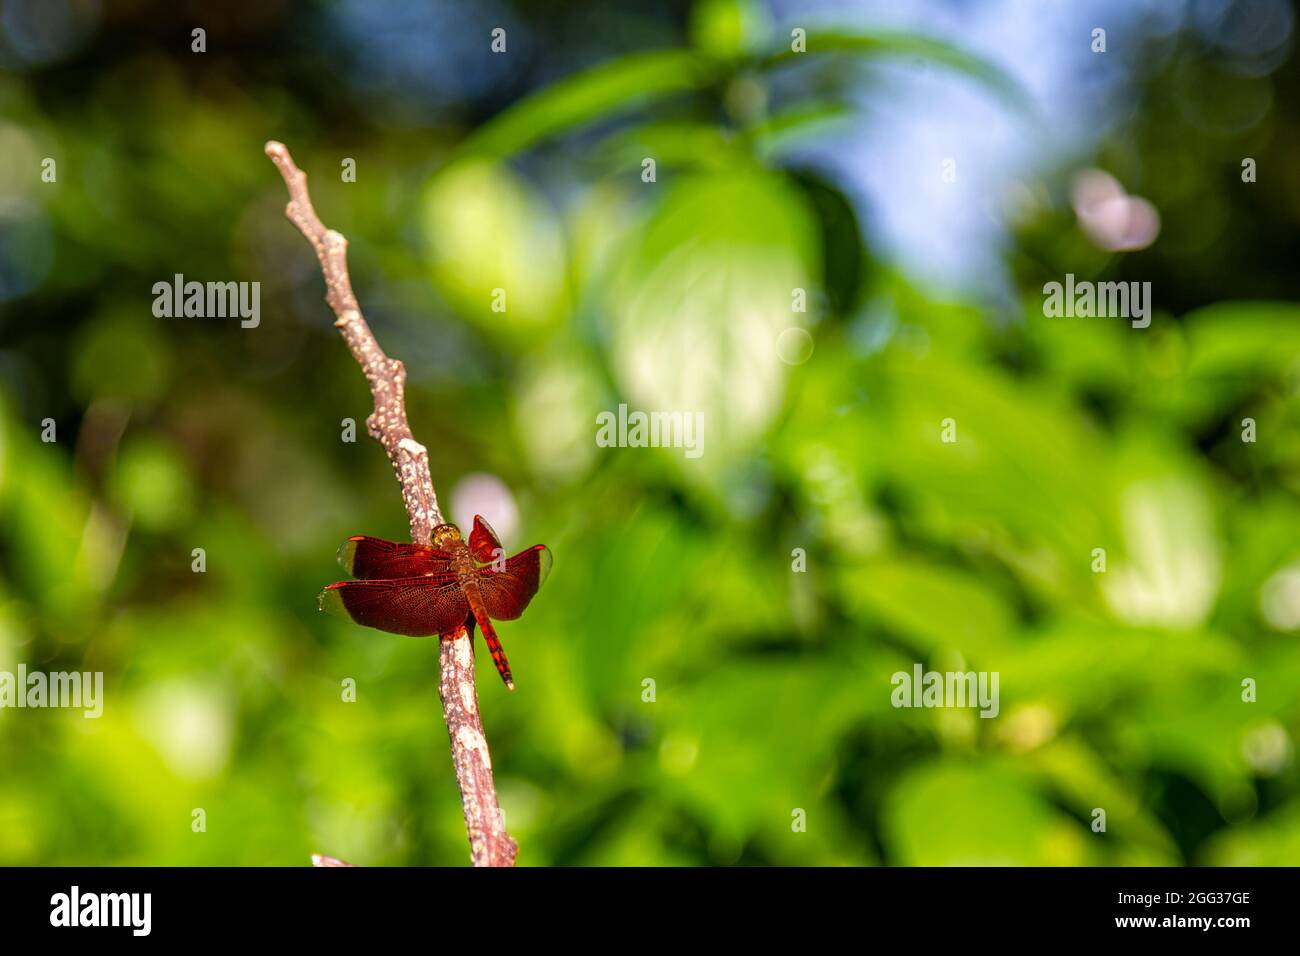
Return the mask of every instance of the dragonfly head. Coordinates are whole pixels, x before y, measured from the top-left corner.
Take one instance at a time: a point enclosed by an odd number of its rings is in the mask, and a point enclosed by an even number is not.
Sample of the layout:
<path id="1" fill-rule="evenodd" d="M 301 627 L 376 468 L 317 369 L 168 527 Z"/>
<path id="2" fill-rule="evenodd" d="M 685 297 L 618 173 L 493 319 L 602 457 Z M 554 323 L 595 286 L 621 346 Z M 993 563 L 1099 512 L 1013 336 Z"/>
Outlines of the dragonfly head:
<path id="1" fill-rule="evenodd" d="M 455 525 L 445 523 L 436 526 L 432 532 L 432 538 L 434 546 L 445 550 L 450 543 L 462 541 L 460 530 Z"/>

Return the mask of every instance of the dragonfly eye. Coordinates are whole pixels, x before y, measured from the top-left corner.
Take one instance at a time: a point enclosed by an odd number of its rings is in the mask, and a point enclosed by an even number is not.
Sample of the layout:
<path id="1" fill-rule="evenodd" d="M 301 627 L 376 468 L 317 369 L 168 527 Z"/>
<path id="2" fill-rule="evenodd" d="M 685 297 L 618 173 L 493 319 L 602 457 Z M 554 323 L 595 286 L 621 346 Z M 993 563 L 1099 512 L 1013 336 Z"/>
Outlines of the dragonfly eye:
<path id="1" fill-rule="evenodd" d="M 444 547 L 447 543 L 461 540 L 461 535 L 458 528 L 452 524 L 442 524 L 435 527 L 432 534 L 434 544 L 439 547 Z"/>

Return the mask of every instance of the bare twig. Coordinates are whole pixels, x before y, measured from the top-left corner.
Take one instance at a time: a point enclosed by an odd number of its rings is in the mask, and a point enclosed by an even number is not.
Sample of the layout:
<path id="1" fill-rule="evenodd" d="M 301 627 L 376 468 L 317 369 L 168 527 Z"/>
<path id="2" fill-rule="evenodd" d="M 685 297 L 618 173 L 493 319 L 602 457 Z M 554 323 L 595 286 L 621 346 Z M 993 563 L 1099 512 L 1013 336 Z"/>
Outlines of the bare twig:
<path id="1" fill-rule="evenodd" d="M 409 518 L 412 541 L 431 544 L 433 528 L 443 522 L 431 478 L 426 448 L 415 440 L 409 428 L 404 403 L 405 370 L 402 361 L 391 359 L 383 352 L 362 315 L 351 286 L 346 259 L 347 239 L 322 224 L 312 205 L 305 176 L 283 144 L 271 140 L 264 148 L 283 176 L 291 197 L 285 213 L 311 244 L 319 260 L 327 290 L 326 300 L 336 317 L 335 323 L 366 377 L 374 400 L 374 410 L 367 420 L 368 433 L 383 445 L 396 472 Z M 464 628 L 440 640 L 440 695 L 450 738 L 453 761 L 461 794 L 473 865 L 478 866 L 513 866 L 517 851 L 516 844 L 506 831 L 495 790 L 490 755 L 479 713 L 474 674 L 473 642 Z"/>

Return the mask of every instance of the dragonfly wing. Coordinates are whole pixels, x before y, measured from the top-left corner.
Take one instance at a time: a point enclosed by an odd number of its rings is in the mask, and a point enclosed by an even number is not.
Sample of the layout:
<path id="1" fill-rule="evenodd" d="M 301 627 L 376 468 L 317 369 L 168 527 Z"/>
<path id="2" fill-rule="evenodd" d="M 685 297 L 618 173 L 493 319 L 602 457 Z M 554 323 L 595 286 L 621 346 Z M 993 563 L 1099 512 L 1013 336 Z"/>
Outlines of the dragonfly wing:
<path id="1" fill-rule="evenodd" d="M 407 636 L 428 636 L 453 632 L 466 621 L 470 607 L 455 575 L 448 572 L 413 578 L 348 581 L 331 584 L 319 594 L 318 603 L 320 608 L 364 626 Z"/>
<path id="2" fill-rule="evenodd" d="M 477 583 L 484 607 L 491 618 L 499 620 L 514 620 L 521 616 L 549 572 L 552 562 L 551 552 L 543 545 L 536 545 L 507 559 L 504 571 L 498 572 L 489 565 L 477 568 Z"/>
<path id="3" fill-rule="evenodd" d="M 482 516 L 476 515 L 474 521 L 468 541 L 468 545 L 472 555 L 478 563 L 490 563 L 499 560 L 502 553 L 499 539 L 491 527 Z"/>
<path id="4" fill-rule="evenodd" d="M 342 545 L 338 553 L 338 562 L 353 577 L 365 579 L 389 579 L 408 578 L 449 572 L 451 559 L 448 553 L 432 546 L 409 543 L 399 543 L 367 536 L 353 536 Z"/>

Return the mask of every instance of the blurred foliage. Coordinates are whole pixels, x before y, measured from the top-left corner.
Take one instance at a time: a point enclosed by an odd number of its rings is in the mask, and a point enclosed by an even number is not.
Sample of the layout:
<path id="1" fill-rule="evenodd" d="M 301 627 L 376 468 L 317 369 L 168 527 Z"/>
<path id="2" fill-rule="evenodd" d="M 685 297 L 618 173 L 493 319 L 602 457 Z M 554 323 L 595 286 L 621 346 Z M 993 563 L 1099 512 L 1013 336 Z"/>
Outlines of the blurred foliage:
<path id="1" fill-rule="evenodd" d="M 86 6 L 41 41 L 66 46 L 0 76 L 0 669 L 103 670 L 105 713 L 0 710 L 0 864 L 304 864 L 315 850 L 367 865 L 467 863 L 463 824 L 437 698 L 436 647 L 319 617 L 314 593 L 339 575 L 333 550 L 350 533 L 404 537 L 402 503 L 381 450 L 364 435 L 367 387 L 330 322 L 314 257 L 283 216 L 284 188 L 260 147 L 281 138 L 308 172 L 321 218 L 349 237 L 353 285 L 379 340 L 409 369 L 409 413 L 454 521 L 467 522 L 466 476 L 495 474 L 509 493 L 490 516 L 510 548 L 546 541 L 556 569 L 523 619 L 500 627 L 519 690 L 508 695 L 480 652 L 479 686 L 502 802 L 525 864 L 1282 864 L 1300 853 L 1300 642 L 1300 318 L 1294 269 L 1278 270 L 1275 236 L 1295 237 L 1299 172 L 1280 160 L 1300 121 L 1279 97 L 1256 123 L 1203 144 L 1193 123 L 1161 107 L 1208 55 L 1189 46 L 1129 91 L 1136 107 L 1097 160 L 1180 142 L 1177 196 L 1154 181 L 1150 195 L 1177 222 L 1184 196 L 1213 197 L 1222 237 L 1119 257 L 1083 247 L 1053 169 L 1007 257 L 1021 296 L 1011 304 L 920 289 L 863 239 L 870 209 L 794 154 L 850 108 L 844 58 L 928 60 L 1023 109 L 1024 93 L 997 68 L 927 36 L 812 28 L 804 64 L 767 12 L 744 2 L 705 2 L 689 8 L 631 5 L 621 14 L 525 4 L 451 13 L 341 4 L 236 3 L 205 15 L 209 51 L 192 55 L 186 10 L 111 4 L 83 31 Z M 1039 289 L 1068 270 L 1093 278 L 1158 278 L 1157 317 L 1145 332 L 1117 320 L 1044 320 Z M 890 676 L 913 666 L 1000 673 L 1001 712 L 893 709 Z M 151 286 L 180 272 L 189 280 L 260 280 L 262 323 L 153 317 Z M 618 407 L 704 412 L 705 453 L 595 446 L 595 415 Z M 1249 144 L 1268 175 L 1235 189 L 1236 159 Z M 512 70 L 488 53 L 488 32 L 508 23 Z M 56 184 L 38 176 L 45 156 L 58 159 Z M 1258 702 L 1242 703 L 1242 679 L 1258 681 Z M 339 441 L 345 418 L 358 422 L 357 442 Z M 1258 442 L 1239 440 L 1246 417 L 1257 421 Z M 1294 58 L 1268 83 L 1296 82 Z"/>

